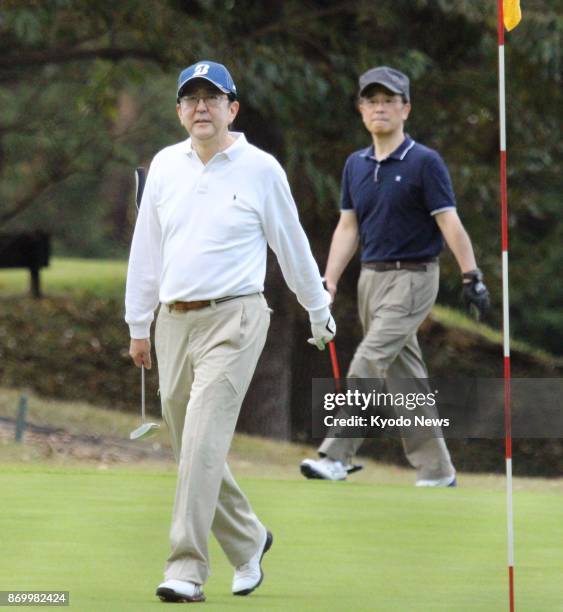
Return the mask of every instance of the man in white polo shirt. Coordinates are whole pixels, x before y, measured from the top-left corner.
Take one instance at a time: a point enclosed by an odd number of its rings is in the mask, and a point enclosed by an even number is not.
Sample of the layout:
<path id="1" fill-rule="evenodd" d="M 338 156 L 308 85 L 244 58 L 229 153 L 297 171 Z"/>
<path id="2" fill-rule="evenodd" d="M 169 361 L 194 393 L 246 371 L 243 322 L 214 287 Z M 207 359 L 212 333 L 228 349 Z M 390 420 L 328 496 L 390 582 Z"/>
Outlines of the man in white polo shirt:
<path id="1" fill-rule="evenodd" d="M 320 275 L 299 219 L 286 176 L 276 159 L 248 143 L 243 134 L 228 131 L 239 109 L 234 82 L 224 65 L 203 60 L 183 70 L 178 78 L 177 115 L 190 137 L 157 153 L 151 165 L 133 238 L 128 271 L 126 295 L 126 317 L 131 337 L 130 354 L 136 366 L 151 367 L 150 328 L 156 307 L 161 304 L 156 325 L 155 339 L 163 417 L 168 426 L 179 471 L 171 531 L 171 552 L 165 567 L 165 580 L 156 590 L 163 601 L 204 601 L 202 586 L 209 574 L 208 535 L 212 531 L 235 570 L 231 592 L 246 596 L 262 583 L 261 557 L 271 546 L 272 536 L 258 519 L 229 471 L 226 460 L 241 405 L 266 339 L 271 312 L 263 296 L 268 243 L 277 256 L 286 281 L 310 316 L 312 336 L 308 341 L 321 349 L 334 337 L 335 325 L 329 310 L 330 295 L 323 289 Z"/>

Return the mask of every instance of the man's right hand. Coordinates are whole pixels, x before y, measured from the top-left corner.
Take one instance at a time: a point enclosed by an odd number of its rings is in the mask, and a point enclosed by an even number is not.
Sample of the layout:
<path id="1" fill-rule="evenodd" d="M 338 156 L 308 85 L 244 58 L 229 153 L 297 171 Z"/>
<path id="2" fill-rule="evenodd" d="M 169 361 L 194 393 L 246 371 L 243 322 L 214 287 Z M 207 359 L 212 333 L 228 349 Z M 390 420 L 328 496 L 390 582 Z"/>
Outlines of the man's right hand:
<path id="1" fill-rule="evenodd" d="M 129 353 L 130 356 L 137 367 L 144 366 L 147 370 L 151 370 L 151 343 L 149 338 L 144 339 L 131 339 Z"/>
<path id="2" fill-rule="evenodd" d="M 324 350 L 326 345 L 334 338 L 336 331 L 336 324 L 331 314 L 326 322 L 326 323 L 319 324 L 311 323 L 311 332 L 313 337 L 308 339 L 307 342 L 315 346 L 320 350 Z"/>

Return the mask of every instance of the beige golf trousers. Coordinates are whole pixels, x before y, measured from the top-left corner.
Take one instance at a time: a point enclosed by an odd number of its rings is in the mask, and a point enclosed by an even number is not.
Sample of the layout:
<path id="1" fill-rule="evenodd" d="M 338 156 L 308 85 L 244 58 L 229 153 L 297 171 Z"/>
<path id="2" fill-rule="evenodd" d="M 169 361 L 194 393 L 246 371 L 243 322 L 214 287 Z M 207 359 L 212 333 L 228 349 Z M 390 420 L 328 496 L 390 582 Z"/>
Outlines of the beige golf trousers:
<path id="1" fill-rule="evenodd" d="M 249 502 L 233 478 L 226 461 L 242 402 L 264 346 L 270 319 L 270 311 L 262 294 L 254 294 L 188 312 L 170 311 L 166 305 L 161 306 L 156 325 L 155 340 L 163 417 L 168 426 L 178 467 L 177 486 L 170 534 L 171 552 L 165 567 L 165 578 L 204 583 L 209 575 L 208 536 L 212 531 L 233 567 L 246 562 L 258 551 L 264 531 Z"/>
<path id="2" fill-rule="evenodd" d="M 394 393 L 402 389 L 400 379 L 410 379 L 409 384 L 415 386 L 414 392 L 428 393 L 429 389 L 426 380 L 428 376 L 416 335 L 418 329 L 431 310 L 437 296 L 439 281 L 439 264 L 435 262 L 427 264 L 427 271 L 395 270 L 381 272 L 363 267 L 358 282 L 358 306 L 364 337 L 357 349 L 347 375 L 351 379 L 359 378 L 384 379 L 389 392 Z M 443 438 L 423 430 L 402 439 L 406 457 L 417 472 L 417 480 L 445 478 L 456 474 Z M 319 453 L 348 464 L 364 440 L 363 438 L 343 438 L 327 437 L 319 448 Z M 330 436 L 337 435 L 338 429 L 329 431 Z M 430 413 L 424 416 L 437 416 Z"/>

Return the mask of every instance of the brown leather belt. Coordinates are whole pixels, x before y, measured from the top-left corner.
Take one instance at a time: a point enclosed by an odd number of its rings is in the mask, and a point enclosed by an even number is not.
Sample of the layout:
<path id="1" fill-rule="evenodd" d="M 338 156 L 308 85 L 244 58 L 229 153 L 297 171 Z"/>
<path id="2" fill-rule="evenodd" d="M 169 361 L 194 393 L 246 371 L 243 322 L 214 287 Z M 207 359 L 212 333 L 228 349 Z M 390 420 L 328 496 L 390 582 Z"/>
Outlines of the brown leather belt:
<path id="1" fill-rule="evenodd" d="M 435 258 L 423 261 L 411 260 L 386 261 L 376 262 L 363 262 L 361 267 L 378 271 L 402 270 L 401 269 L 412 271 L 426 271 L 429 263 L 434 263 L 438 260 Z"/>
<path id="2" fill-rule="evenodd" d="M 214 303 L 220 303 L 239 298 L 244 296 L 230 296 L 211 300 L 189 301 L 180 301 L 172 303 L 167 305 L 169 312 L 176 311 L 181 311 L 183 312 L 202 309 L 210 306 Z"/>

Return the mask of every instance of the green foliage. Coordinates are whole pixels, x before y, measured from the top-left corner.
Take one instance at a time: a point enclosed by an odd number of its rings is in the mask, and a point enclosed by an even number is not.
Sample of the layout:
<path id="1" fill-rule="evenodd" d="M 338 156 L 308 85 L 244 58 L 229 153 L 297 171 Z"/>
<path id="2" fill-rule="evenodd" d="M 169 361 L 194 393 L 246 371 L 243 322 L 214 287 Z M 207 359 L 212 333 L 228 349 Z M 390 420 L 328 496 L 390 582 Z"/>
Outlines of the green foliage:
<path id="1" fill-rule="evenodd" d="M 227 63 L 239 87 L 242 108 L 235 127 L 244 130 L 251 141 L 277 155 L 285 166 L 305 223 L 326 253 L 326 226 L 335 223 L 342 166 L 350 151 L 370 143 L 354 107 L 357 74 L 378 63 L 393 65 L 407 72 L 412 79 L 413 109 L 407 128 L 414 138 L 439 150 L 450 167 L 463 220 L 473 239 L 493 296 L 493 323 L 500 324 L 500 223 L 498 181 L 498 114 L 496 6 L 488 0 L 364 0 L 333 2 L 322 0 L 273 0 L 267 3 L 238 0 L 80 1 L 52 0 L 48 2 L 8 3 L 0 9 L 0 197 L 0 225 L 7 229 L 39 226 L 52 232 L 65 253 L 91 256 L 126 255 L 131 232 L 132 166 L 147 164 L 158 149 L 184 137 L 174 111 L 175 78 L 180 68 L 204 57 Z M 551 282 L 561 267 L 560 190 L 562 146 L 560 137 L 562 2 L 531 0 L 523 5 L 523 22 L 506 36 L 512 330 L 555 352 L 563 345 L 560 283 Z M 457 304 L 460 277 L 451 258 L 445 258 L 441 300 Z"/>

